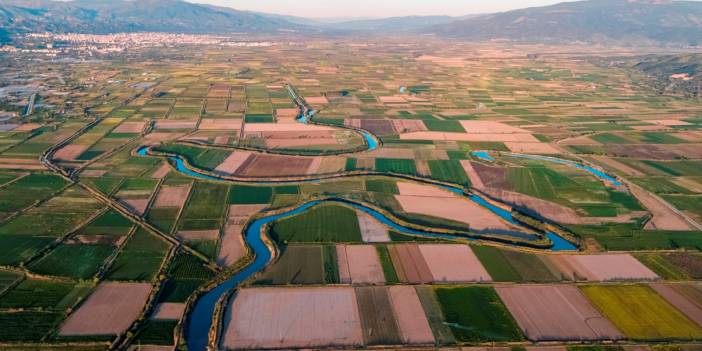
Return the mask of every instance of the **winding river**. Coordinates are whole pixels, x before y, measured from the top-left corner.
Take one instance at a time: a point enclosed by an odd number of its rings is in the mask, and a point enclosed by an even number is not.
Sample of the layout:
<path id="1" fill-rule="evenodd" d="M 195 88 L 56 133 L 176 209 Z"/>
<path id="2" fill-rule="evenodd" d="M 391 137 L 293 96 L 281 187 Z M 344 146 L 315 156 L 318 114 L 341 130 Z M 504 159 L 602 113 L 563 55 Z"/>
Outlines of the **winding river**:
<path id="1" fill-rule="evenodd" d="M 377 211 L 360 203 L 342 199 L 327 199 L 310 201 L 285 212 L 258 218 L 249 224 L 244 235 L 246 242 L 255 256 L 254 261 L 228 279 L 202 295 L 196 301 L 190 314 L 186 317 L 185 324 L 186 338 L 188 349 L 192 351 L 202 351 L 207 350 L 209 332 L 215 307 L 218 300 L 226 293 L 265 268 L 271 261 L 273 256 L 269 248 L 264 242 L 261 231 L 264 226 L 273 222 L 299 214 L 306 210 L 325 202 L 336 202 L 345 204 L 370 215 L 394 231 L 407 235 L 438 239 L 456 239 L 457 235 L 452 235 L 436 232 L 413 229 L 399 224 Z M 465 197 L 489 210 L 507 221 L 519 227 L 524 226 L 515 220 L 510 212 L 492 204 L 485 199 L 475 194 L 467 194 L 460 187 L 440 186 L 445 189 Z M 226 181 L 220 178 L 188 168 L 183 158 L 179 156 L 168 156 L 177 171 L 188 176 L 205 180 Z M 578 249 L 575 245 L 553 233 L 544 233 L 553 243 L 551 251 L 573 251 Z M 356 130 L 364 138 L 368 151 L 379 148 L 379 139 L 369 132 L 364 130 Z M 308 123 L 315 111 L 305 108 L 298 121 L 302 123 Z M 137 149 L 137 154 L 141 156 L 149 156 L 150 146 L 143 146 Z M 537 238 L 533 235 L 522 233 L 506 234 L 511 235 L 524 239 Z M 253 181 L 252 184 L 269 185 L 281 182 L 263 181 Z M 307 179 L 294 183 L 307 182 L 316 182 L 320 179 Z M 475 156 L 484 156 L 492 158 L 485 152 Z M 463 239 L 474 240 L 467 237 L 457 236 Z"/>

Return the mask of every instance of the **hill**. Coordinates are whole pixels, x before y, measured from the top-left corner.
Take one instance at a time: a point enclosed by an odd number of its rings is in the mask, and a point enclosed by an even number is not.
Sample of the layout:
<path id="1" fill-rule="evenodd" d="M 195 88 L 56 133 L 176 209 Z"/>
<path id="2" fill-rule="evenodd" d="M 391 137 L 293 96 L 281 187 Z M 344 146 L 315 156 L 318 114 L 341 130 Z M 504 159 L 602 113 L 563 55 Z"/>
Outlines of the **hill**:
<path id="1" fill-rule="evenodd" d="M 103 33 L 149 31 L 187 33 L 220 33 L 243 32 L 248 33 L 271 32 L 282 30 L 302 30 L 304 26 L 250 12 L 240 11 L 228 8 L 189 3 L 181 0 L 78 0 L 66 2 L 43 0 L 2 0 L 0 4 L 0 27 L 9 33 L 38 32 L 48 31 L 53 32 Z"/>
<path id="2" fill-rule="evenodd" d="M 604 43 L 614 41 L 632 44 L 653 43 L 659 44 L 696 45 L 702 43 L 702 2 L 686 1 L 641 0 L 591 0 L 562 3 L 550 6 L 530 8 L 480 16 L 429 27 L 426 32 L 448 37 L 479 41 L 501 39 L 523 42 L 551 42 L 555 43 L 574 42 L 599 42 Z"/>

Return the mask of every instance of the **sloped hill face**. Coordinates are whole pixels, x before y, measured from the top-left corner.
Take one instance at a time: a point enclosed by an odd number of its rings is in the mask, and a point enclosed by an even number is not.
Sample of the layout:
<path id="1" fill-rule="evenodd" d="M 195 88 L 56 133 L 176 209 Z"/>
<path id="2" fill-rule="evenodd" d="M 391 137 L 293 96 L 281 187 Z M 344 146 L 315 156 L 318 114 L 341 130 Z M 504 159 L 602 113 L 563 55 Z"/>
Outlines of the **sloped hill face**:
<path id="1" fill-rule="evenodd" d="M 605 0 L 592 0 L 557 4 L 552 6 L 524 9 L 483 16 L 431 27 L 426 31 L 445 36 L 473 40 L 482 40 L 503 39 L 515 41 L 534 42 L 597 42 L 616 41 L 638 43 L 647 42 L 686 44 L 696 45 L 702 42 L 702 2 L 682 1 Z"/>
<path id="2" fill-rule="evenodd" d="M 212 6 L 193 4 L 178 0 L 80 0 L 68 2 L 58 2 L 39 0 L 9 0 L 0 4 L 0 27 L 11 33 L 48 31 L 53 32 L 72 32 L 95 33 L 146 31 L 189 33 L 272 32 L 283 29 L 292 30 L 302 30 L 303 26 L 290 23 L 284 20 L 270 18 L 257 14 Z"/>

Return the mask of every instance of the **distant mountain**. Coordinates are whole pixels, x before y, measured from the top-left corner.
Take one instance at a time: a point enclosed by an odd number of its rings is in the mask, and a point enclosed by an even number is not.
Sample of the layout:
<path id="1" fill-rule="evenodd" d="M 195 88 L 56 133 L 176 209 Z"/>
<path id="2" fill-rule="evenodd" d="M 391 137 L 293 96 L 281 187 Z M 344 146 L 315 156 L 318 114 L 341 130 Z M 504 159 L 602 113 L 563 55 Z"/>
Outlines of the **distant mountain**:
<path id="1" fill-rule="evenodd" d="M 66 1 L 34 0 L 0 0 L 0 27 L 8 33 L 41 32 L 46 31 L 55 32 L 101 33 L 146 31 L 188 33 L 220 33 L 243 32 L 249 33 L 274 32 L 281 30 L 303 30 L 304 26 L 292 23 L 283 19 L 267 17 L 259 14 L 220 7 L 190 3 L 179 0 L 82 0 Z"/>
<path id="2" fill-rule="evenodd" d="M 653 55 L 635 59 L 630 62 L 631 66 L 639 70 L 654 79 L 654 86 L 661 91 L 666 93 L 681 94 L 690 97 L 699 97 L 701 92 L 702 82 L 702 54 L 679 54 L 675 55 Z"/>
<path id="3" fill-rule="evenodd" d="M 333 23 L 327 24 L 326 27 L 338 30 L 355 31 L 371 31 L 379 33 L 377 34 L 390 33 L 413 32 L 421 31 L 431 26 L 448 23 L 456 20 L 457 18 L 446 16 L 409 16 L 405 17 L 396 17 L 376 19 L 357 20 Z"/>
<path id="4" fill-rule="evenodd" d="M 690 1 L 643 0 L 591 0 L 562 3 L 550 6 L 523 9 L 481 16 L 434 26 L 425 31 L 448 37 L 480 41 L 485 40 L 502 39 L 524 42 L 606 42 L 615 41 L 634 44 L 649 42 L 668 44 L 698 45 L 702 43 L 702 2 Z"/>

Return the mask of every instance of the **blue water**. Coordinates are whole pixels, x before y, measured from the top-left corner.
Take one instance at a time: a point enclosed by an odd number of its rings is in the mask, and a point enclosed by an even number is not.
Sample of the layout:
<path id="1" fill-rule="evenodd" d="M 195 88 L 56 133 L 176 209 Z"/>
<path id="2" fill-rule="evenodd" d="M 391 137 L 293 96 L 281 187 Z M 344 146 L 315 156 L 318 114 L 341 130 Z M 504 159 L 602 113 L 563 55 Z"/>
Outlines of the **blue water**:
<path id="1" fill-rule="evenodd" d="M 495 160 L 494 159 L 492 156 L 491 157 L 488 151 L 474 151 L 470 154 L 480 159 L 491 162 Z"/>
<path id="2" fill-rule="evenodd" d="M 376 150 L 378 147 L 378 141 L 370 132 L 363 130 L 361 130 L 361 134 L 365 140 L 367 144 L 368 148 L 367 150 L 370 151 Z"/>
<path id="3" fill-rule="evenodd" d="M 602 171 L 598 169 L 573 161 L 547 156 L 520 154 L 509 153 L 508 155 L 515 157 L 538 160 L 546 161 L 570 166 L 574 167 L 578 169 L 583 170 L 591 174 L 600 179 L 610 183 L 617 187 L 622 185 L 622 183 L 614 177 L 609 175 Z"/>

